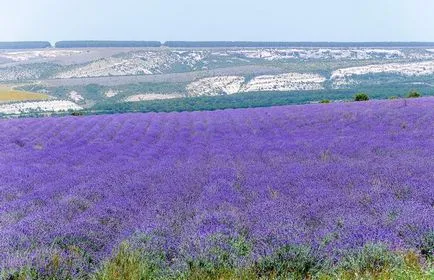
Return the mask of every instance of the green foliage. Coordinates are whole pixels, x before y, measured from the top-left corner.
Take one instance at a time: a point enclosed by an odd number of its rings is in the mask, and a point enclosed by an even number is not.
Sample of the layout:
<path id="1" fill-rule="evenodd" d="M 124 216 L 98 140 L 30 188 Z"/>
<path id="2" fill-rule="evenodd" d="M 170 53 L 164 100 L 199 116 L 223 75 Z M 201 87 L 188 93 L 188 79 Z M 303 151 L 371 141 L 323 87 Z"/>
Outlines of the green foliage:
<path id="1" fill-rule="evenodd" d="M 294 277 L 297 279 L 305 279 L 315 274 L 324 267 L 324 262 L 319 257 L 315 255 L 312 249 L 304 246 L 290 246 L 288 245 L 279 250 L 271 256 L 263 258 L 256 266 L 255 269 L 258 276 L 267 278 L 274 277 L 284 277 L 282 278 Z"/>
<path id="2" fill-rule="evenodd" d="M 34 267 L 23 267 L 17 271 L 2 271 L 0 267 L 0 279 L 21 280 L 38 280 L 45 279 L 49 280 L 62 279 L 68 280 L 79 279 L 87 279 L 90 271 L 94 268 L 92 262 L 90 262 L 89 258 L 84 251 L 77 247 L 73 246 L 64 251 L 59 251 L 48 256 L 40 257 L 46 260 L 46 265 L 40 268 Z"/>
<path id="3" fill-rule="evenodd" d="M 402 259 L 397 255 L 388 250 L 385 246 L 381 245 L 372 244 L 368 244 L 361 249 L 354 252 L 346 256 L 342 264 L 342 268 L 347 271 L 352 271 L 356 273 L 362 274 L 377 273 L 387 270 L 394 267 L 401 267 L 403 264 Z"/>
<path id="4" fill-rule="evenodd" d="M 329 89 L 313 91 L 267 92 L 256 92 L 242 93 L 230 95 L 193 97 L 162 100 L 131 102 L 122 102 L 126 97 L 138 93 L 150 93 L 169 94 L 174 92 L 184 94 L 186 83 L 182 82 L 178 83 L 154 83 L 148 82 L 114 86 L 110 87 L 97 85 L 49 88 L 42 86 L 22 86 L 17 89 L 32 91 L 32 90 L 38 90 L 48 91 L 49 95 L 62 99 L 68 98 L 70 92 L 74 90 L 84 97 L 89 104 L 94 103 L 94 106 L 83 111 L 84 114 L 105 114 L 129 112 L 169 112 L 213 110 L 233 108 L 248 108 L 276 106 L 298 104 L 307 104 L 324 100 L 331 100 L 350 101 L 354 88 L 342 89 Z M 370 92 L 369 99 L 388 99 L 391 95 L 401 97 L 405 96 L 412 90 L 414 85 L 403 82 L 399 83 L 361 86 L 357 89 L 364 92 Z M 110 90 L 118 91 L 118 95 L 108 98 L 104 93 Z M 430 91 L 426 85 L 420 85 L 419 90 L 426 90 L 428 95 L 434 95 L 434 92 Z M 65 113 L 60 112 L 53 115 L 65 115 Z M 32 116 L 38 117 L 38 113 L 32 113 Z M 30 114 L 20 114 L 27 117 L 31 115 Z M 432 81 L 427 79 L 427 83 Z"/>
<path id="5" fill-rule="evenodd" d="M 97 84 L 88 84 L 90 85 L 86 85 L 82 91 L 79 91 L 86 99 L 97 100 L 101 98 L 103 93 L 103 87 Z"/>
<path id="6" fill-rule="evenodd" d="M 214 270 L 210 271 L 210 270 L 199 267 L 191 267 L 188 272 L 180 275 L 172 279 L 205 280 L 221 280 L 228 279 L 234 280 L 239 279 L 241 280 L 260 279 L 253 269 L 250 268 L 236 269 L 218 268 Z"/>
<path id="7" fill-rule="evenodd" d="M 352 261 L 343 265 L 339 268 L 329 272 L 321 272 L 317 277 L 322 280 L 330 280 L 334 279 L 349 280 L 357 279 L 364 280 L 410 280 L 430 280 L 434 279 L 434 268 L 432 263 L 425 265 L 425 266 L 421 264 L 419 256 L 413 252 L 409 252 L 405 254 L 393 253 L 384 249 L 373 249 L 373 253 L 371 249 L 364 248 L 365 253 L 361 253 Z M 374 264 L 366 264 L 369 260 L 374 261 Z M 363 254 L 368 254 L 368 256 L 364 256 Z M 358 263 L 357 261 L 361 261 L 363 263 Z M 367 247 L 373 246 L 372 244 Z"/>
<path id="8" fill-rule="evenodd" d="M 357 101 L 367 101 L 369 100 L 369 96 L 367 94 L 363 93 L 359 93 L 355 95 L 354 100 Z"/>
<path id="9" fill-rule="evenodd" d="M 407 96 L 409 98 L 416 98 L 421 97 L 421 95 L 418 91 L 412 90 L 412 92 L 411 90 Z"/>
<path id="10" fill-rule="evenodd" d="M 188 276 L 187 279 L 201 279 L 195 276 L 201 275 L 205 279 L 215 279 L 214 277 L 218 275 L 228 275 L 226 274 L 236 275 L 251 272 L 246 272 L 244 268 L 238 265 L 240 261 L 248 263 L 251 258 L 252 244 L 242 235 L 235 237 L 229 237 L 222 235 L 214 235 L 209 237 L 209 242 L 214 245 L 209 250 L 202 255 L 190 260 L 188 263 L 188 270 L 184 274 Z"/>
<path id="11" fill-rule="evenodd" d="M 300 246 L 285 246 L 270 256 L 240 265 L 220 263 L 213 263 L 208 260 L 197 260 L 190 262 L 187 266 L 171 267 L 171 260 L 164 254 L 154 253 L 147 251 L 143 248 L 137 248 L 123 242 L 112 258 L 103 264 L 97 271 L 78 274 L 71 271 L 65 270 L 65 264 L 58 254 L 51 255 L 49 264 L 43 269 L 24 268 L 19 271 L 12 272 L 0 271 L 0 279 L 20 280 L 59 279 L 85 279 L 100 280 L 173 279 L 198 280 L 207 279 L 211 280 L 260 279 L 308 279 L 331 280 L 337 279 L 348 280 L 356 279 L 401 280 L 434 280 L 434 269 L 433 262 L 428 259 L 425 263 L 421 260 L 421 256 L 413 252 L 402 253 L 389 251 L 385 246 L 372 244 L 344 255 L 341 261 L 333 265 L 325 261 L 323 257 L 316 256 L 315 251 L 308 247 Z M 251 245 L 241 237 L 230 241 L 232 249 L 241 255 L 250 254 Z"/>
<path id="12" fill-rule="evenodd" d="M 258 279 L 256 273 L 250 268 L 230 268 L 226 266 L 210 266 L 209 263 L 200 262 L 196 262 L 189 265 L 188 270 L 178 274 L 172 279 L 195 279 L 193 280 L 211 279 Z"/>
<path id="13" fill-rule="evenodd" d="M 236 238 L 231 239 L 230 244 L 232 249 L 237 256 L 249 256 L 252 251 L 252 244 L 243 236 L 241 235 Z"/>
<path id="14" fill-rule="evenodd" d="M 327 104 L 331 102 L 329 99 L 324 99 L 319 102 L 319 103 L 323 104 Z"/>
<path id="15" fill-rule="evenodd" d="M 193 97 L 164 100 L 145 101 L 124 103 L 122 102 L 116 103 L 110 102 L 98 103 L 87 112 L 90 114 L 102 114 L 124 112 L 169 112 L 215 110 L 233 108 L 251 108 L 311 103 L 320 100 L 347 100 L 351 94 L 351 89 L 344 90 L 332 90 L 289 92 L 257 92 L 243 93 L 231 95 Z M 401 84 L 399 87 L 384 87 L 380 89 L 377 87 L 368 87 L 362 89 L 368 91 L 376 91 L 371 94 L 370 98 L 375 99 L 384 99 L 389 97 L 391 93 L 404 96 L 409 87 Z"/>
<path id="16" fill-rule="evenodd" d="M 142 280 L 159 278 L 158 274 L 161 271 L 156 260 L 151 258 L 143 252 L 136 250 L 132 250 L 127 243 L 123 243 L 114 257 L 101 268 L 92 278 L 94 280 L 134 280 L 138 279 Z"/>
<path id="17" fill-rule="evenodd" d="M 230 95 L 193 97 L 164 100 L 144 101 L 139 102 L 117 103 L 103 103 L 97 104 L 89 110 L 89 113 L 105 113 L 128 112 L 157 112 L 190 111 L 215 110 L 233 108 L 247 108 L 264 107 L 308 103 L 316 101 L 321 98 L 344 99 L 348 98 L 348 91 L 344 90 L 336 91 L 315 91 L 293 92 L 255 92 Z"/>
<path id="18" fill-rule="evenodd" d="M 80 116 L 84 115 L 83 112 L 77 111 L 75 111 L 71 113 L 71 116 Z"/>
<path id="19" fill-rule="evenodd" d="M 186 85 L 185 83 L 138 83 L 112 87 L 95 85 L 75 87 L 61 87 L 51 88 L 28 86 L 19 87 L 18 89 L 25 90 L 47 90 L 49 95 L 54 96 L 61 99 L 68 98 L 68 94 L 73 90 L 79 92 L 90 103 L 94 103 L 95 105 L 82 111 L 84 115 L 97 114 L 106 114 L 130 112 L 169 112 L 214 110 L 234 108 L 248 108 L 277 106 L 297 104 L 307 104 L 324 100 L 330 100 L 351 101 L 351 94 L 354 89 L 341 89 L 309 91 L 274 92 L 253 92 L 228 95 L 194 97 L 134 102 L 122 102 L 127 96 L 141 92 L 155 92 L 162 94 L 177 92 L 182 92 Z M 399 97 L 404 96 L 411 90 L 413 86 L 406 83 L 398 83 L 396 84 L 390 84 L 360 87 L 359 90 L 366 92 L 371 92 L 369 99 L 388 99 L 392 94 Z M 13 117 L 36 117 L 43 116 L 43 114 L 35 112 L 25 114 L 21 114 Z M 110 98 L 106 97 L 104 93 L 112 89 L 120 94 Z M 59 116 L 68 115 L 72 112 L 50 112 L 50 115 L 54 115 Z M 426 89 L 429 95 L 434 95 L 434 92 L 429 92 L 428 89 L 421 85 L 421 90 Z M 6 115 L 1 117 L 9 117 Z"/>
<path id="20" fill-rule="evenodd" d="M 434 231 L 432 231 L 423 238 L 421 243 L 419 247 L 420 249 L 421 254 L 427 258 L 428 258 L 434 261 Z"/>

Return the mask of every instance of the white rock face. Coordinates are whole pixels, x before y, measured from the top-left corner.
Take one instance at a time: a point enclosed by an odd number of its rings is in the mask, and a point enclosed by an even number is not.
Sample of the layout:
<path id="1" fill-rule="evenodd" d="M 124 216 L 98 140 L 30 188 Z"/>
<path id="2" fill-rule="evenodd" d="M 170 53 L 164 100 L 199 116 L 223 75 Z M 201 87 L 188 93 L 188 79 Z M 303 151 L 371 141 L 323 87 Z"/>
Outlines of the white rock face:
<path id="1" fill-rule="evenodd" d="M 239 92 L 244 82 L 244 77 L 238 76 L 218 76 L 216 77 L 204 78 L 189 84 L 187 87 L 187 90 L 190 96 L 210 95 L 227 94 L 233 94 Z"/>
<path id="2" fill-rule="evenodd" d="M 183 97 L 182 95 L 178 94 L 153 94 L 149 93 L 151 94 L 140 94 L 127 97 L 124 101 L 127 102 L 150 101 L 148 100 L 161 100 L 168 99 L 179 98 Z"/>
<path id="3" fill-rule="evenodd" d="M 13 61 L 20 62 L 41 58 L 52 58 L 68 56 L 76 55 L 82 53 L 82 51 L 78 50 L 65 50 L 53 49 L 49 49 L 47 50 L 22 51 L 14 52 L 7 52 L 1 53 L 0 51 L 0 57 L 12 60 Z"/>
<path id="4" fill-rule="evenodd" d="M 57 74 L 56 78 L 74 78 L 93 77 L 114 76 L 137 75 L 145 75 L 160 74 L 170 69 L 174 64 L 181 64 L 191 68 L 194 70 L 194 66 L 203 59 L 203 53 L 199 51 L 195 52 L 169 51 L 137 51 L 121 55 L 105 58 L 95 61 L 83 66 L 64 72 Z"/>
<path id="5" fill-rule="evenodd" d="M 407 56 L 400 50 L 388 49 L 357 49 L 355 50 L 351 50 L 351 52 L 357 54 L 355 55 L 357 59 L 371 59 L 375 58 L 382 57 L 386 59 L 390 59 L 403 58 Z"/>
<path id="6" fill-rule="evenodd" d="M 434 49 L 426 49 L 426 51 L 434 53 Z"/>
<path id="7" fill-rule="evenodd" d="M 235 54 L 242 55 L 248 58 L 271 60 L 294 59 L 334 59 L 338 60 L 343 59 L 360 60 L 364 60 L 378 58 L 388 59 L 405 58 L 405 54 L 399 50 L 389 49 L 363 49 L 353 48 L 349 49 L 345 48 L 341 49 L 311 48 L 304 48 L 302 49 L 262 49 L 240 50 L 231 51 L 230 54 Z"/>
<path id="8" fill-rule="evenodd" d="M 36 111 L 41 112 L 55 112 L 73 110 L 80 110 L 83 108 L 70 101 L 60 100 L 55 100 L 53 101 L 26 102 L 16 103 L 10 104 L 0 105 L 0 113 L 7 114 L 14 114 L 27 113 Z"/>
<path id="9" fill-rule="evenodd" d="M 56 78 L 75 78 L 88 77 L 111 76 L 134 75 L 152 74 L 152 71 L 146 67 L 146 63 L 137 58 L 127 59 L 118 58 L 114 57 L 109 57 L 111 58 L 102 59 L 91 63 L 85 66 L 61 73 L 56 76 Z"/>
<path id="10" fill-rule="evenodd" d="M 424 61 L 426 62 L 404 63 L 395 63 L 374 65 L 370 65 L 366 66 L 345 68 L 336 70 L 332 73 L 331 78 L 334 83 L 344 84 L 347 83 L 348 79 L 353 78 L 357 76 L 368 74 L 374 74 L 383 73 L 396 74 L 406 76 L 419 76 L 430 75 L 434 74 L 434 61 Z"/>
<path id="11" fill-rule="evenodd" d="M 17 67 L 12 67 L 10 68 L 0 68 L 0 81 L 8 81 L 23 80 L 27 80 L 38 79 L 40 76 L 40 71 L 34 68 L 32 69 L 28 69 Z"/>
<path id="12" fill-rule="evenodd" d="M 306 90 L 318 90 L 324 88 L 322 83 L 326 81 L 326 78 L 316 74 L 304 73 L 286 73 L 288 74 L 274 75 L 269 75 L 259 76 L 255 78 L 242 88 L 241 91 L 245 92 L 260 91 L 283 91 Z"/>
<path id="13" fill-rule="evenodd" d="M 69 98 L 76 102 L 79 102 L 84 100 L 83 96 L 81 96 L 78 92 L 74 91 L 71 91 L 69 94 Z"/>
<path id="14" fill-rule="evenodd" d="M 106 92 L 105 91 L 105 96 L 109 98 L 113 97 L 119 94 L 118 93 L 118 92 L 111 89 L 109 90 Z"/>
<path id="15" fill-rule="evenodd" d="M 325 77 L 316 74 L 306 73 L 285 73 L 287 74 L 273 75 L 269 75 L 259 76 L 246 83 L 244 77 L 240 76 L 222 76 L 205 78 L 192 83 L 187 86 L 187 90 L 190 96 L 212 95 L 225 94 L 233 94 L 241 92 L 266 91 L 283 91 L 306 90 L 318 90 L 324 88 L 322 83 L 326 81 Z"/>

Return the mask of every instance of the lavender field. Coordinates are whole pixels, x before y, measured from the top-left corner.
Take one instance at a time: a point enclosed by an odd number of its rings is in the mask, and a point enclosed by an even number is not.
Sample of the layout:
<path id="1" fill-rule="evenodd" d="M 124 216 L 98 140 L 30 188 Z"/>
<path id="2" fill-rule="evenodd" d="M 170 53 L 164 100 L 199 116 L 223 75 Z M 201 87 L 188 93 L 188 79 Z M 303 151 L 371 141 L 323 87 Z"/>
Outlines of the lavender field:
<path id="1" fill-rule="evenodd" d="M 60 278 L 87 278 L 111 259 L 123 242 L 132 250 L 139 250 L 157 259 L 155 266 L 161 266 L 174 275 L 195 265 L 208 266 L 248 267 L 260 263 L 266 274 L 268 260 L 286 253 L 286 259 L 301 255 L 309 259 L 303 268 L 312 269 L 319 265 L 339 263 L 349 255 L 370 245 L 381 246 L 395 252 L 414 252 L 424 265 L 432 260 L 434 237 L 434 98 L 415 99 L 230 110 L 208 112 L 131 114 L 77 117 L 2 120 L 0 127 L 0 276 L 28 269 L 39 275 L 56 274 Z"/>

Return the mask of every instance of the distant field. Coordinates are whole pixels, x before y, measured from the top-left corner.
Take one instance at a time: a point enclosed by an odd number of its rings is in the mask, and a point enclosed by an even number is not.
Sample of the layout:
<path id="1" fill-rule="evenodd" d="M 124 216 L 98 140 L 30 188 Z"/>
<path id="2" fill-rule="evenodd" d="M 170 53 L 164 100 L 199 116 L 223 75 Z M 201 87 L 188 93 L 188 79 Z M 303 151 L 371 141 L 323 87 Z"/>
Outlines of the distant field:
<path id="1" fill-rule="evenodd" d="M 29 92 L 16 90 L 10 88 L 4 87 L 0 87 L 0 103 L 12 101 L 20 101 L 39 100 L 43 100 L 48 99 L 48 96 L 43 94 Z"/>

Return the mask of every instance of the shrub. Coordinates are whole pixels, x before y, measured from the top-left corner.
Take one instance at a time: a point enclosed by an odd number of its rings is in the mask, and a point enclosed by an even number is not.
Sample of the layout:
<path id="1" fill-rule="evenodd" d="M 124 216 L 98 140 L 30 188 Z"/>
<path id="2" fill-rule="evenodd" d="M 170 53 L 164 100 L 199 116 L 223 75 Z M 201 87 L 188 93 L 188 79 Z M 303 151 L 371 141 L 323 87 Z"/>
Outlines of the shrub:
<path id="1" fill-rule="evenodd" d="M 392 100 L 400 98 L 397 96 L 390 96 L 388 99 Z"/>
<path id="2" fill-rule="evenodd" d="M 231 237 L 216 234 L 209 237 L 208 242 L 210 246 L 208 250 L 204 251 L 201 255 L 196 256 L 194 259 L 188 260 L 188 268 L 187 274 L 191 275 L 187 279 L 227 279 L 223 277 L 229 273 L 250 273 L 250 271 L 243 271 L 240 267 L 240 263 L 247 263 L 250 258 L 253 245 L 242 235 Z M 232 276 L 228 278 L 232 279 L 236 276 Z"/>
<path id="3" fill-rule="evenodd" d="M 280 278 L 290 278 L 294 277 L 297 279 L 305 279 L 317 273 L 324 265 L 322 260 L 317 256 L 316 256 L 311 248 L 303 246 L 293 246 L 287 245 L 272 255 L 261 260 L 255 267 L 256 273 L 259 277 L 271 278 L 275 277 Z"/>
<path id="4" fill-rule="evenodd" d="M 409 91 L 408 98 L 416 98 L 421 97 L 421 94 L 418 92 L 414 90 L 410 92 Z"/>
<path id="5" fill-rule="evenodd" d="M 82 116 L 83 114 L 84 113 L 79 111 L 75 111 L 70 114 L 73 116 Z"/>
<path id="6" fill-rule="evenodd" d="M 325 104 L 327 104 L 331 102 L 329 99 L 324 99 L 320 101 L 320 103 Z"/>
<path id="7" fill-rule="evenodd" d="M 363 272 L 351 270 L 338 270 L 322 273 L 319 274 L 317 279 L 326 280 L 340 279 L 344 280 L 361 279 L 374 279 L 383 280 L 390 279 L 405 280 L 409 279 L 420 280 L 430 280 L 434 279 L 434 272 L 432 264 L 423 265 L 420 263 L 419 256 L 413 252 L 409 252 L 404 254 L 399 254 L 395 252 L 395 256 L 400 260 L 398 265 L 385 268 L 380 272 L 376 271 L 367 271 Z"/>
<path id="8" fill-rule="evenodd" d="M 143 252 L 131 249 L 127 243 L 123 243 L 114 257 L 103 266 L 93 277 L 94 280 L 112 280 L 123 279 L 127 280 L 144 279 L 153 279 L 158 278 L 158 274 L 160 269 L 155 259 L 151 258 Z"/>
<path id="9" fill-rule="evenodd" d="M 367 94 L 363 93 L 358 93 L 357 95 L 356 93 L 354 100 L 357 101 L 367 101 L 369 100 L 369 96 Z"/>
<path id="10" fill-rule="evenodd" d="M 176 275 L 174 277 L 170 277 L 171 273 L 164 275 L 167 279 L 204 280 L 209 279 L 219 279 L 223 280 L 228 279 L 259 279 L 255 273 L 254 269 L 246 267 L 242 268 L 231 268 L 223 266 L 216 266 L 218 267 L 211 266 L 207 263 L 196 262 L 194 263 L 190 263 L 187 271 L 180 273 L 173 273 Z M 165 275 L 169 275 L 169 277 Z"/>
<path id="11" fill-rule="evenodd" d="M 346 271 L 352 272 L 356 274 L 372 274 L 379 273 L 386 270 L 393 268 L 398 268 L 402 266 L 403 262 L 402 258 L 388 250 L 384 245 L 369 244 L 360 249 L 347 255 L 344 259 L 341 266 Z"/>
<path id="12" fill-rule="evenodd" d="M 434 231 L 430 232 L 424 236 L 420 245 L 419 246 L 421 253 L 424 257 L 429 258 L 434 258 Z"/>

